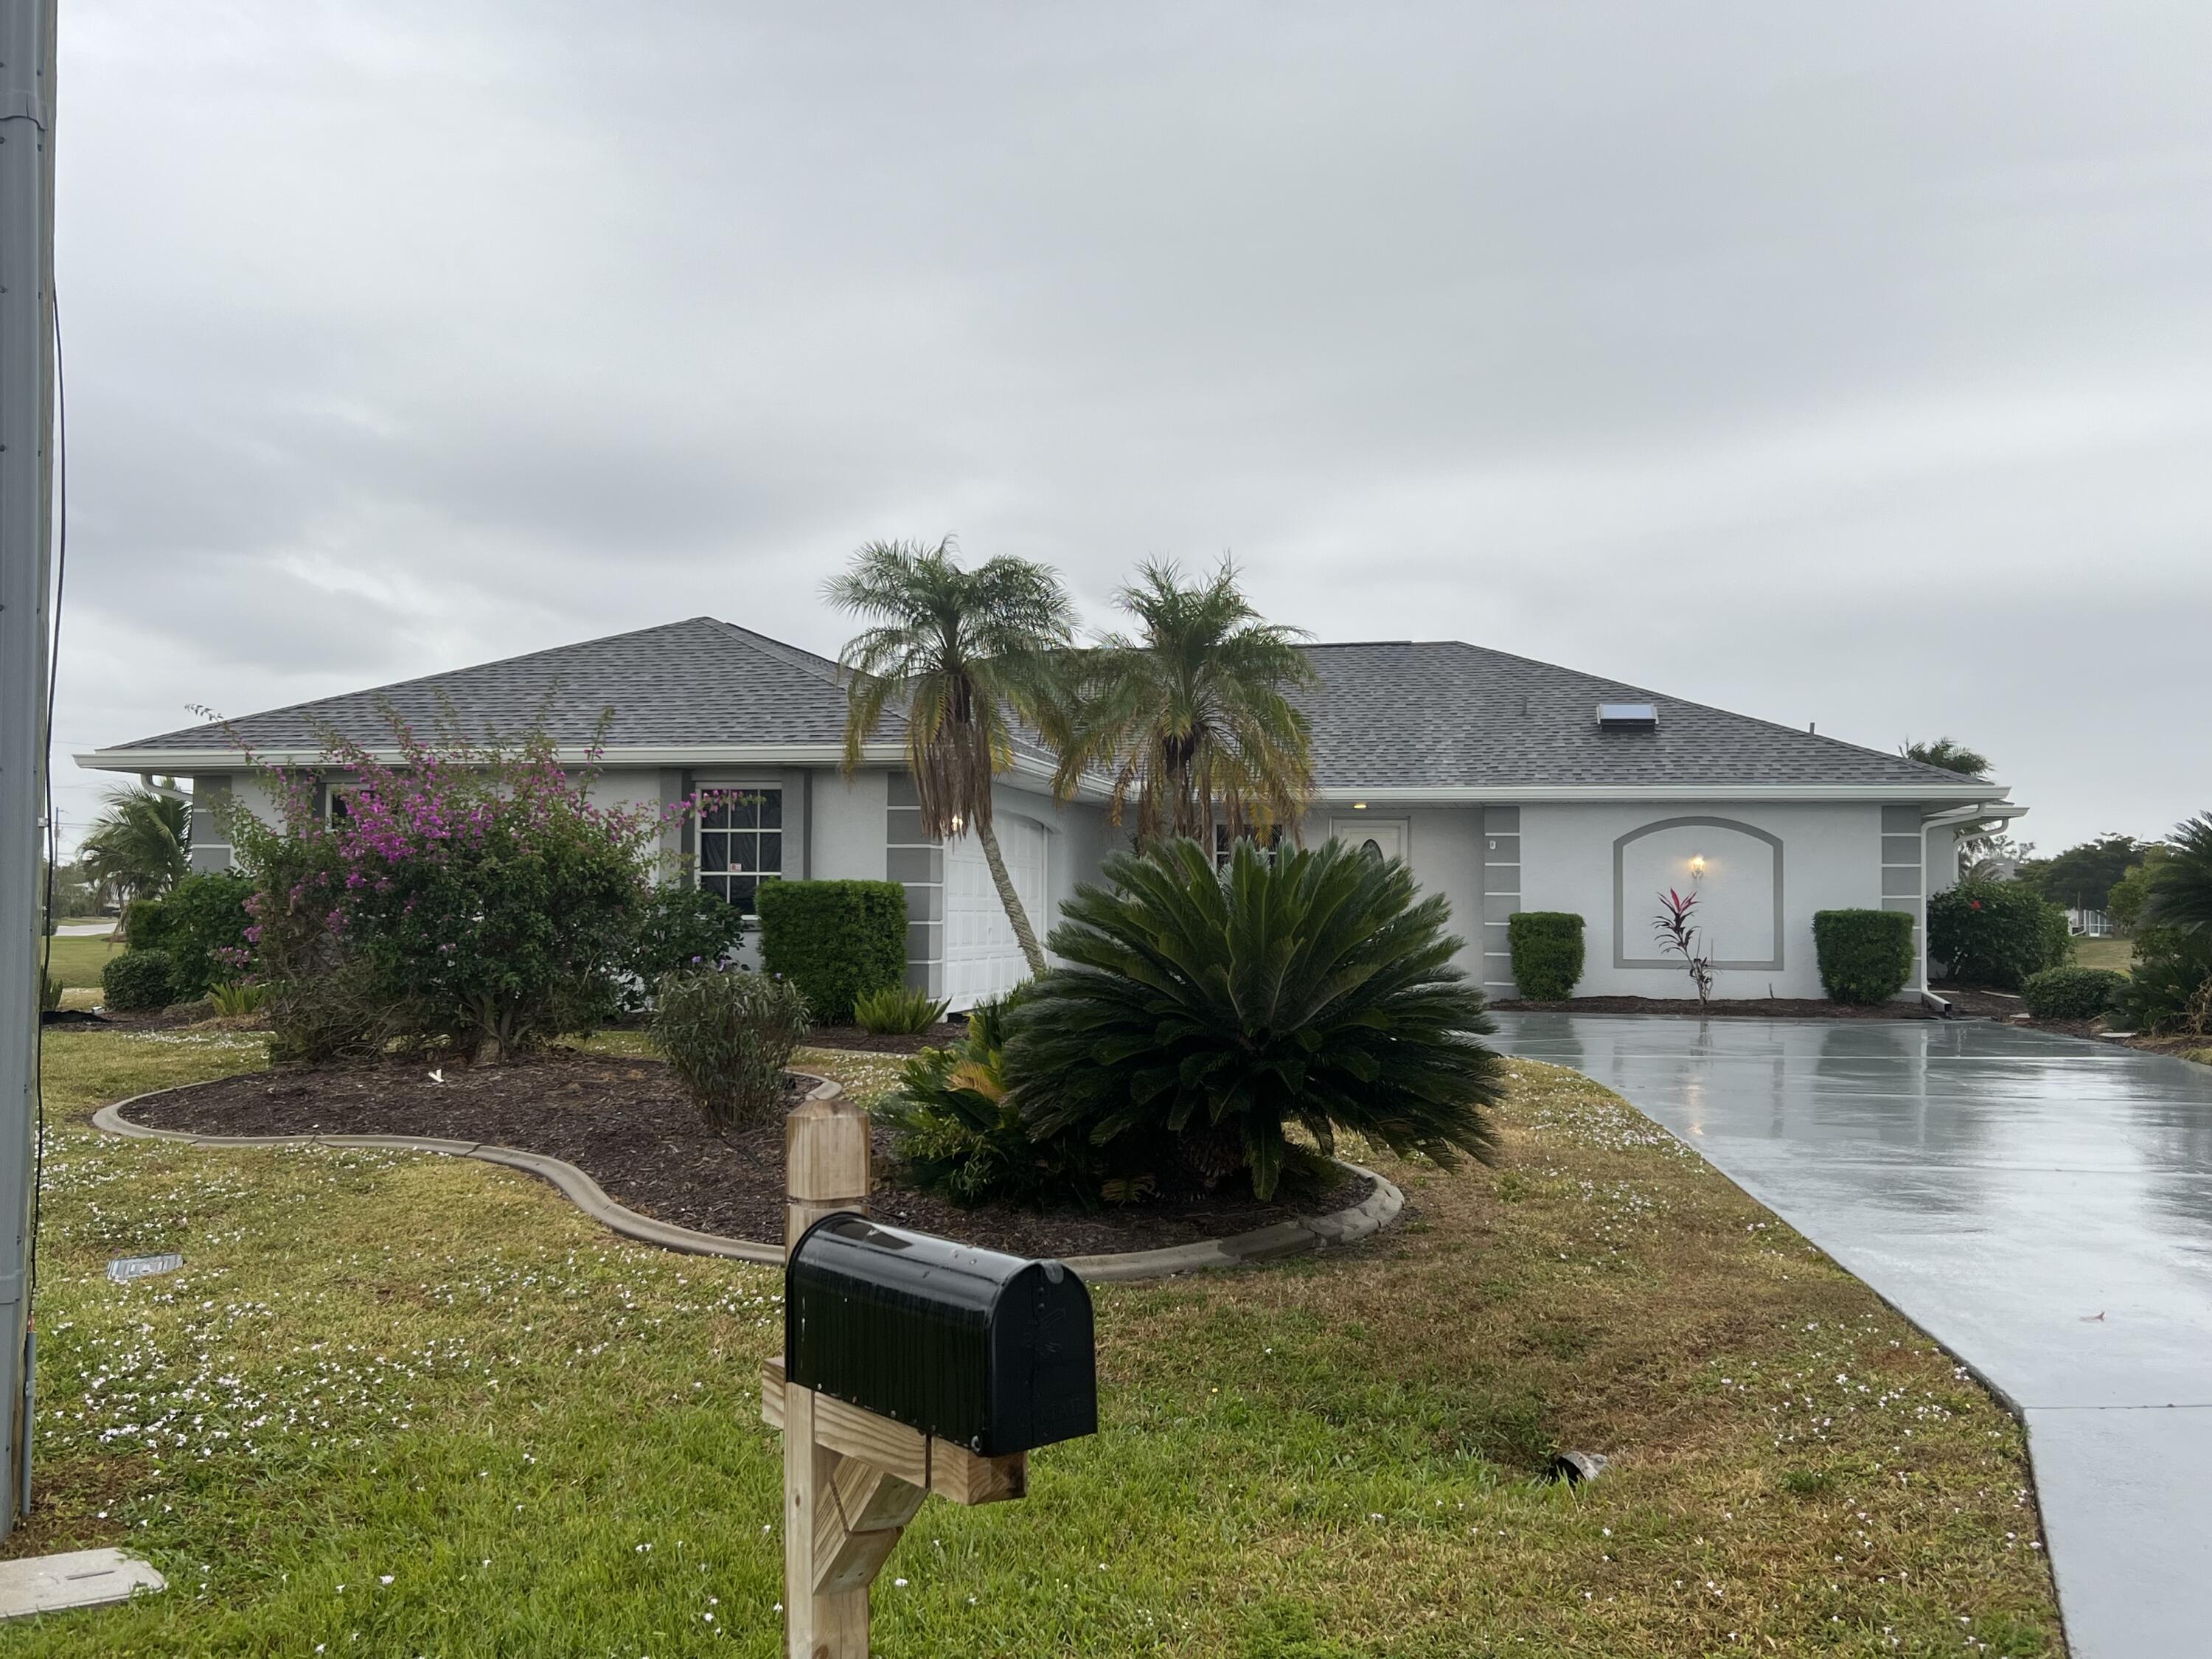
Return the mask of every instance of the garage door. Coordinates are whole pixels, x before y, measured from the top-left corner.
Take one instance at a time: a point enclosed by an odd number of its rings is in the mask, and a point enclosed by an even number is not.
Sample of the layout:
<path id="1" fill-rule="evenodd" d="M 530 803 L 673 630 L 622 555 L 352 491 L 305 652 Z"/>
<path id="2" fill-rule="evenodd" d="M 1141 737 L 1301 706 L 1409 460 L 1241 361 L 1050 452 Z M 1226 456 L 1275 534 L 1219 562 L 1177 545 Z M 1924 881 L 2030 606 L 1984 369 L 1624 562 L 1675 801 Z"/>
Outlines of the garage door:
<path id="1" fill-rule="evenodd" d="M 1004 910 L 978 838 L 967 834 L 946 844 L 945 867 L 945 955 L 942 991 L 957 1012 L 1011 989 L 1029 976 L 1029 969 Z M 1010 876 L 1040 941 L 1048 929 L 1047 830 L 1029 819 L 1003 815 L 994 817 L 994 827 Z"/>

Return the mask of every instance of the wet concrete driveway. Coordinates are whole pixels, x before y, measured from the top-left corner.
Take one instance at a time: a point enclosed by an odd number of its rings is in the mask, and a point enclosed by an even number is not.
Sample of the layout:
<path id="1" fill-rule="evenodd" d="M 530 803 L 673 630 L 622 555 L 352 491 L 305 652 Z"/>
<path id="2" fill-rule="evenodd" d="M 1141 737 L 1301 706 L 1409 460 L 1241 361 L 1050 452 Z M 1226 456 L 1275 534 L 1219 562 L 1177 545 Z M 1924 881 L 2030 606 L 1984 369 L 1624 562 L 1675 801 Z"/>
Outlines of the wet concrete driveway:
<path id="1" fill-rule="evenodd" d="M 2077 1656 L 2212 1655 L 2212 1067 L 2052 1036 L 1977 1023 L 1711 1020 L 1500 1013 L 1502 1044 L 1516 1054 L 1573 1067 L 1615 1090 L 1685 1140 L 1966 1361 L 2023 1413 L 2070 1646 Z"/>

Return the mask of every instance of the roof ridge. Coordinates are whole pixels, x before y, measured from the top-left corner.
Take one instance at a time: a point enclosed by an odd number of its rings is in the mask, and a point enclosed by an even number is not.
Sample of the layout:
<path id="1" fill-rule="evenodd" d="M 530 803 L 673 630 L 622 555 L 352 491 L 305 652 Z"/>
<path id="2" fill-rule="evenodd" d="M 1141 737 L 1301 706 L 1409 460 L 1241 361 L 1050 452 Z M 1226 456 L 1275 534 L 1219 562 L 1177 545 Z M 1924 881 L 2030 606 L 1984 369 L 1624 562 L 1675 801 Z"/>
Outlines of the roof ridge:
<path id="1" fill-rule="evenodd" d="M 794 646 L 720 618 L 704 615 L 686 620 L 707 623 L 739 637 L 750 646 L 790 665 L 811 673 L 840 690 L 844 689 L 841 671 L 836 660 L 802 647 Z"/>

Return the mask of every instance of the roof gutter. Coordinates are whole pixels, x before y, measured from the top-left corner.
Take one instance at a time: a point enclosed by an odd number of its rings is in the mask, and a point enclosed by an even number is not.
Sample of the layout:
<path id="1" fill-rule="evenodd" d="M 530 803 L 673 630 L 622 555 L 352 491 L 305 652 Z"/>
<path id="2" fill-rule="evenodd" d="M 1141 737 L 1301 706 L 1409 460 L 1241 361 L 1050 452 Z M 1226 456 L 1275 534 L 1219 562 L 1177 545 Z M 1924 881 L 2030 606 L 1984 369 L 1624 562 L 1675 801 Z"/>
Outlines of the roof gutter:
<path id="1" fill-rule="evenodd" d="M 1316 792 L 1316 804 L 1379 806 L 1601 803 L 1620 801 L 1759 801 L 1780 803 L 1870 802 L 1914 804 L 1974 801 L 1970 817 L 2015 816 L 2027 808 L 2011 809 L 2001 799 L 1992 801 L 1989 785 L 1611 785 L 1474 787 L 1444 787 L 1413 789 L 1332 787 Z"/>
<path id="2" fill-rule="evenodd" d="M 842 744 L 660 745 L 609 746 L 596 750 L 586 745 L 556 745 L 552 757 L 563 765 L 596 764 L 604 769 L 627 766 L 744 767 L 842 765 L 846 753 Z M 325 751 L 319 748 L 247 752 L 242 749 L 101 750 L 73 755 L 76 765 L 89 769 L 151 775 L 153 771 L 178 775 L 260 770 L 276 768 L 323 768 L 331 763 Z M 1004 776 L 1049 787 L 1056 770 L 1051 760 L 1018 751 Z M 866 765 L 901 765 L 906 757 L 902 744 L 872 744 L 863 748 L 860 762 Z M 384 764 L 403 764 L 406 757 L 394 746 L 364 749 L 368 758 Z M 1101 801 L 1109 792 L 1105 781 L 1086 778 L 1079 787 L 1078 798 Z"/>

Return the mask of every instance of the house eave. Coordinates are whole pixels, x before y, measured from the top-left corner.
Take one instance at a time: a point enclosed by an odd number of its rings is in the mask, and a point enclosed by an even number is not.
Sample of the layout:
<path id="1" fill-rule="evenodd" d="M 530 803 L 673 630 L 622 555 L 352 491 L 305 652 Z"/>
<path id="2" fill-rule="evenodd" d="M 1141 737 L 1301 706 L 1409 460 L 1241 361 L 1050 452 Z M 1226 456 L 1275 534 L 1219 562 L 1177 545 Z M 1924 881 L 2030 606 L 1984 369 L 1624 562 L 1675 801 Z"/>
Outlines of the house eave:
<path id="1" fill-rule="evenodd" d="M 1831 785 L 1616 785 L 1390 787 L 1331 787 L 1315 792 L 1316 804 L 1333 806 L 1364 803 L 1369 806 L 1451 805 L 1682 801 L 1751 801 L 1773 803 L 1857 803 L 1975 805 L 2005 801 L 2009 787 L 1979 782 L 1954 786 L 1938 783 L 1900 785 L 1834 784 Z"/>
<path id="2" fill-rule="evenodd" d="M 754 744 L 719 745 L 610 745 L 595 751 L 586 745 L 562 745 L 552 752 L 563 766 L 596 764 L 601 768 L 680 766 L 691 769 L 836 765 L 846 759 L 842 744 Z M 318 747 L 256 750 L 185 748 L 164 750 L 144 748 L 99 750 L 73 755 L 76 765 L 88 769 L 123 773 L 185 775 L 260 770 L 276 768 L 319 768 L 330 764 L 324 749 Z M 1055 769 L 1045 757 L 1018 752 L 1005 775 L 1021 781 L 1049 785 Z M 872 743 L 862 750 L 862 765 L 896 766 L 904 763 L 902 744 Z M 398 765 L 405 758 L 396 746 L 378 746 L 363 750 L 372 760 Z M 1104 782 L 1087 779 L 1077 790 L 1079 799 L 1103 801 L 1109 791 Z"/>

